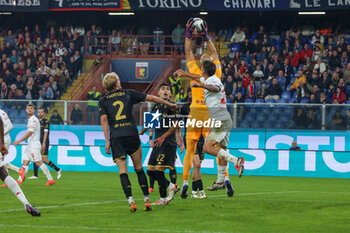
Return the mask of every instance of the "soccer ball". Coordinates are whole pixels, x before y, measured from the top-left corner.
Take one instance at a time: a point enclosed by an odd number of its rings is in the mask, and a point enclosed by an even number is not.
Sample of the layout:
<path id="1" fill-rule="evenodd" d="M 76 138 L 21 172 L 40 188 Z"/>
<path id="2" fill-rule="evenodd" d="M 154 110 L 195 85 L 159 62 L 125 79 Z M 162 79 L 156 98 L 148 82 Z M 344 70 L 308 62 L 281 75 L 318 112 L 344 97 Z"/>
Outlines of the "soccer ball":
<path id="1" fill-rule="evenodd" d="M 203 30 L 203 23 L 204 21 L 200 18 L 194 18 L 193 20 L 194 22 L 192 26 L 192 28 L 198 32 L 199 33 L 201 33 Z"/>

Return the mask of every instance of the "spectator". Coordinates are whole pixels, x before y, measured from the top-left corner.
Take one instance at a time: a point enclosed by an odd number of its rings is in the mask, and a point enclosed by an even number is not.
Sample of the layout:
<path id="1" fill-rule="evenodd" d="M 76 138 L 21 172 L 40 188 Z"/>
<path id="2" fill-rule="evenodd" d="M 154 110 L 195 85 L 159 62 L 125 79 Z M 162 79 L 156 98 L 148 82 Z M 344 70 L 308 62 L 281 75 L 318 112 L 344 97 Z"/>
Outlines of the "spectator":
<path id="1" fill-rule="evenodd" d="M 70 123 L 73 125 L 78 125 L 82 123 L 82 113 L 79 107 L 79 105 L 77 102 L 74 106 L 74 108 L 71 113 L 70 119 L 71 121 Z"/>
<path id="2" fill-rule="evenodd" d="M 108 49 L 109 49 L 109 45 L 107 41 L 106 42 L 105 38 L 101 38 L 99 42 L 98 41 L 98 46 L 96 48 L 96 52 L 94 52 L 98 55 L 102 55 L 106 54 Z M 68 62 L 66 58 L 65 63 L 68 64 L 69 60 Z M 148 52 L 148 49 L 147 50 Z"/>
<path id="3" fill-rule="evenodd" d="M 262 82 L 261 84 L 261 88 L 258 90 L 257 94 L 257 98 L 260 99 L 265 99 L 265 98 L 267 95 L 267 89 L 266 82 Z"/>
<path id="4" fill-rule="evenodd" d="M 74 80 L 76 78 L 77 78 L 78 71 L 78 67 L 74 57 L 72 55 L 70 58 L 69 64 L 68 62 L 67 66 L 69 73 L 69 77 Z"/>
<path id="5" fill-rule="evenodd" d="M 299 103 L 302 99 L 310 99 L 310 95 L 313 93 L 313 89 L 312 86 L 307 83 L 303 83 L 301 79 L 299 82 L 299 86 L 296 88 L 297 94 L 297 98 Z"/>
<path id="6" fill-rule="evenodd" d="M 304 63 L 306 59 L 306 57 L 311 57 L 312 55 L 312 50 L 310 49 L 308 44 L 306 43 L 304 46 L 303 50 L 301 52 L 301 58 L 300 60 Z"/>
<path id="7" fill-rule="evenodd" d="M 252 52 L 252 45 L 249 41 L 249 38 L 245 38 L 244 42 L 240 45 L 240 50 L 242 53 L 244 55 L 249 57 L 251 52 Z"/>
<path id="8" fill-rule="evenodd" d="M 276 78 L 279 85 L 281 86 L 282 90 L 285 90 L 286 88 L 286 78 L 284 73 L 283 70 L 279 70 L 278 72 L 278 76 Z"/>
<path id="9" fill-rule="evenodd" d="M 231 75 L 230 74 L 227 78 L 226 82 L 224 82 L 224 83 L 226 98 L 229 99 L 230 102 L 233 102 L 234 98 L 233 93 L 235 82 L 234 84 L 233 79 Z"/>
<path id="10" fill-rule="evenodd" d="M 49 85 L 50 84 L 47 80 L 47 82 L 45 82 L 43 87 L 42 88 L 44 96 L 46 100 L 53 100 L 54 98 L 54 93 L 52 89 Z"/>
<path id="11" fill-rule="evenodd" d="M 293 119 L 295 123 L 296 128 L 299 129 L 305 129 L 306 127 L 306 116 L 303 108 L 299 107 L 295 109 L 295 113 Z"/>
<path id="12" fill-rule="evenodd" d="M 266 82 L 270 82 L 271 80 L 277 76 L 276 70 L 275 69 L 273 65 L 274 64 L 269 64 L 268 69 L 265 73 L 264 71 L 265 76 L 265 80 Z"/>
<path id="13" fill-rule="evenodd" d="M 240 99 L 243 98 L 244 100 L 245 92 L 245 87 L 244 89 L 243 85 L 242 81 L 240 81 L 238 82 L 233 94 L 236 100 L 238 97 L 238 93 L 240 93 L 242 97 L 240 97 Z"/>
<path id="14" fill-rule="evenodd" d="M 65 51 L 67 51 L 67 50 L 64 46 L 63 42 L 61 42 L 59 46 L 60 47 L 56 49 L 55 53 L 56 57 L 58 57 L 63 56 Z"/>
<path id="15" fill-rule="evenodd" d="M 7 82 L 2 81 L 1 83 L 0 98 L 1 99 L 7 99 L 8 97 L 9 89 L 6 83 Z"/>
<path id="16" fill-rule="evenodd" d="M 249 86 L 250 80 L 253 78 L 250 77 L 248 72 L 244 72 L 243 75 L 243 87 L 246 88 L 247 88 L 248 84 Z"/>
<path id="17" fill-rule="evenodd" d="M 99 100 L 101 95 L 100 92 L 97 91 L 95 86 L 93 86 L 91 91 L 89 91 L 87 96 L 88 102 L 88 124 L 91 125 L 92 115 L 94 115 L 94 119 L 95 125 L 98 125 L 99 120 L 98 111 L 98 105 L 97 101 Z"/>
<path id="18" fill-rule="evenodd" d="M 60 115 L 56 109 L 55 111 L 54 109 L 53 114 L 50 118 L 50 124 L 55 125 L 63 125 L 64 123 L 61 116 Z"/>
<path id="19" fill-rule="evenodd" d="M 334 104 L 344 104 L 345 102 L 345 94 L 342 92 L 340 87 L 338 87 L 337 86 L 336 91 L 333 95 L 332 102 Z"/>
<path id="20" fill-rule="evenodd" d="M 235 44 L 236 43 L 240 43 L 244 42 L 244 41 L 246 37 L 245 33 L 242 31 L 241 31 L 240 27 L 237 27 L 236 31 L 232 36 L 230 41 Z"/>
<path id="21" fill-rule="evenodd" d="M 340 59 L 340 65 L 342 70 L 345 70 L 347 67 L 348 62 L 349 64 L 348 54 L 345 50 L 344 52 L 343 50 L 342 55 Z"/>
<path id="22" fill-rule="evenodd" d="M 299 88 L 300 82 L 301 80 L 303 84 L 305 84 L 307 80 L 306 81 L 306 77 L 303 75 L 302 71 L 299 70 L 297 74 L 297 77 L 293 84 L 289 90 L 290 91 L 294 91 L 298 86 Z"/>
<path id="23" fill-rule="evenodd" d="M 350 130 L 350 110 L 346 110 L 346 129 L 349 130 Z"/>
<path id="24" fill-rule="evenodd" d="M 174 50 L 175 52 L 178 51 L 181 53 L 179 54 L 184 54 L 184 49 L 183 45 L 184 41 L 184 36 L 185 30 L 186 29 L 182 28 L 181 24 L 177 24 L 177 27 L 173 29 L 172 34 L 172 41 L 174 45 Z"/>
<path id="25" fill-rule="evenodd" d="M 326 64 L 321 60 L 323 59 L 319 57 L 317 60 L 317 62 L 314 66 L 314 70 L 313 68 L 314 72 L 315 70 L 319 73 L 322 73 L 326 71 L 327 70 L 326 68 Z"/>
<path id="26" fill-rule="evenodd" d="M 256 98 L 257 93 L 256 86 L 253 79 L 250 79 L 250 82 L 246 89 L 246 98 L 255 100 Z"/>
<path id="27" fill-rule="evenodd" d="M 98 42 L 98 39 L 91 34 L 91 31 L 87 31 L 87 35 L 86 33 L 88 47 L 87 50 L 88 54 L 93 54 L 95 50 L 95 48 Z"/>
<path id="28" fill-rule="evenodd" d="M 185 101 L 187 97 L 185 91 L 184 87 L 183 89 L 182 87 L 179 91 L 179 92 L 176 96 L 175 102 L 185 102 Z"/>
<path id="29" fill-rule="evenodd" d="M 314 36 L 312 38 L 312 42 L 315 46 L 316 43 L 324 44 L 325 38 L 324 40 L 324 36 L 320 33 L 320 30 L 316 30 L 316 32 Z"/>
<path id="30" fill-rule="evenodd" d="M 163 35 L 164 37 L 164 31 L 158 25 L 153 31 L 153 38 L 154 50 L 154 54 L 158 54 L 158 50 L 163 56 L 163 46 L 164 40 Z"/>
<path id="31" fill-rule="evenodd" d="M 272 81 L 272 83 L 267 89 L 267 93 L 266 91 L 267 96 L 265 98 L 266 103 L 268 100 L 273 99 L 276 101 L 274 102 L 278 102 L 282 94 L 282 89 L 278 83 L 277 79 L 275 77 Z"/>
<path id="32" fill-rule="evenodd" d="M 346 84 L 350 85 L 350 62 L 349 64 L 348 62 L 347 67 L 344 71 L 343 77 L 346 83 Z"/>
<path id="33" fill-rule="evenodd" d="M 332 119 L 332 129 L 337 130 L 345 130 L 346 128 L 346 119 L 341 115 L 341 111 L 340 110 L 336 110 L 335 114 Z"/>
<path id="34" fill-rule="evenodd" d="M 339 59 L 338 53 L 337 51 L 333 51 L 332 54 L 329 59 L 329 65 L 332 70 L 335 70 L 335 68 L 340 66 L 340 57 Z"/>
<path id="35" fill-rule="evenodd" d="M 297 142 L 295 141 L 292 142 L 292 147 L 288 150 L 295 151 L 300 151 L 301 150 L 300 147 L 297 146 Z"/>
<path id="36" fill-rule="evenodd" d="M 256 69 L 253 73 L 252 75 L 255 81 L 256 86 L 257 85 L 261 85 L 260 84 L 264 77 L 265 76 L 262 70 L 261 69 L 260 65 L 258 65 L 257 64 Z"/>
<path id="37" fill-rule="evenodd" d="M 319 103 L 323 104 L 327 104 L 331 103 L 330 101 L 329 103 L 326 97 L 326 94 L 323 92 L 320 93 L 320 98 Z"/>
<path id="38" fill-rule="evenodd" d="M 321 129 L 321 125 L 319 120 L 318 120 L 317 116 L 314 111 L 313 109 L 309 109 L 308 111 L 307 120 L 307 128 L 310 129 Z"/>
<path id="39" fill-rule="evenodd" d="M 244 96 L 241 92 L 237 92 L 237 94 L 236 94 L 234 102 L 237 103 L 244 103 L 245 101 Z M 238 108 L 238 120 L 242 119 L 245 113 L 245 106 L 243 105 L 239 105 Z"/>

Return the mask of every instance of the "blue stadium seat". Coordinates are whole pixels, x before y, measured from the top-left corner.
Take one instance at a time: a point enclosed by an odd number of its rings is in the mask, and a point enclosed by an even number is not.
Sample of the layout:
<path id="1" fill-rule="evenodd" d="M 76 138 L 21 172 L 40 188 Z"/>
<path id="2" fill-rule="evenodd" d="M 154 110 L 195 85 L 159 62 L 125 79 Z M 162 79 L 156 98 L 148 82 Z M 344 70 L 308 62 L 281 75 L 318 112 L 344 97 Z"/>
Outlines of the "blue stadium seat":
<path id="1" fill-rule="evenodd" d="M 245 98 L 245 103 L 254 103 L 254 100 L 252 99 L 247 98 L 246 100 Z"/>
<path id="2" fill-rule="evenodd" d="M 282 99 L 289 100 L 291 97 L 291 93 L 288 91 L 284 91 L 282 94 Z M 288 85 L 287 89 L 291 88 L 290 87 L 290 85 Z"/>
<path id="3" fill-rule="evenodd" d="M 257 120 L 253 122 L 266 122 L 266 117 L 264 115 L 260 115 L 255 119 Z"/>
<path id="4" fill-rule="evenodd" d="M 290 121 L 290 120 L 289 116 L 285 115 L 282 115 L 280 119 L 280 120 L 282 123 L 286 123 Z"/>
<path id="5" fill-rule="evenodd" d="M 245 121 L 247 122 L 251 122 L 255 121 L 256 115 L 254 114 L 249 114 L 248 116 L 247 114 Z"/>
<path id="6" fill-rule="evenodd" d="M 350 100 L 348 100 L 347 99 L 346 104 L 350 104 Z"/>
<path id="7" fill-rule="evenodd" d="M 276 103 L 276 100 L 274 99 L 271 99 L 267 100 L 267 103 Z"/>
<path id="8" fill-rule="evenodd" d="M 255 103 L 265 103 L 264 99 L 256 99 Z"/>
<path id="9" fill-rule="evenodd" d="M 288 100 L 290 99 L 286 99 L 282 98 L 277 102 L 280 103 L 288 103 Z M 279 104 L 278 106 L 280 106 Z"/>
<path id="10" fill-rule="evenodd" d="M 303 103 L 304 104 L 309 102 L 309 100 L 307 99 L 301 99 L 300 103 Z"/>

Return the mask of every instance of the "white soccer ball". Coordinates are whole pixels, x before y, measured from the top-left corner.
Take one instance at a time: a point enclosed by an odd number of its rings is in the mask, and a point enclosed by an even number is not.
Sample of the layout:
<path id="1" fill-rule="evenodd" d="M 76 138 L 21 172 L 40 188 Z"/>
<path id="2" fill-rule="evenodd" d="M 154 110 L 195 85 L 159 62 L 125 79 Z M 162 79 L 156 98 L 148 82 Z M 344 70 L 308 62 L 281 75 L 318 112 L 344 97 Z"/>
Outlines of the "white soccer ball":
<path id="1" fill-rule="evenodd" d="M 203 30 L 203 23 L 204 21 L 200 18 L 194 18 L 193 20 L 194 22 L 192 26 L 194 30 L 195 29 L 198 33 L 201 33 Z"/>

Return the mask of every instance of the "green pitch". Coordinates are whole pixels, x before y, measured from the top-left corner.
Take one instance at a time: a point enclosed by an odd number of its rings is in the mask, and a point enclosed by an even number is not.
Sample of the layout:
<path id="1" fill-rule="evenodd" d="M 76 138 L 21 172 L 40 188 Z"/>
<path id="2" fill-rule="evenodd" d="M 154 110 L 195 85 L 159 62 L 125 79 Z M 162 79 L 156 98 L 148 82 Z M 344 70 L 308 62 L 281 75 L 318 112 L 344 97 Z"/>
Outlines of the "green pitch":
<path id="1" fill-rule="evenodd" d="M 235 188 L 235 195 L 231 198 L 227 197 L 225 191 L 206 192 L 208 198 L 200 200 L 187 199 L 183 201 L 178 193 L 168 206 L 155 206 L 151 212 L 144 212 L 142 196 L 135 173 L 130 175 L 134 197 L 139 210 L 135 213 L 130 212 L 120 185 L 118 173 L 98 173 L 64 172 L 62 178 L 56 185 L 49 187 L 44 186 L 46 180 L 41 172 L 39 180 L 28 180 L 21 186 L 30 202 L 42 212 L 42 216 L 35 218 L 27 214 L 20 203 L 7 188 L 0 188 L 0 232 L 28 232 L 32 233 L 45 232 L 143 232 L 286 232 L 350 232 L 350 181 L 345 179 L 294 178 L 280 177 L 263 177 L 243 176 L 240 180 L 235 176 L 231 176 L 231 180 Z M 208 186 L 217 177 L 213 176 L 204 176 L 204 185 Z M 151 195 L 151 201 L 156 201 L 160 197 L 156 189 Z M 182 183 L 180 174 L 178 178 L 178 184 Z M 8 213 L 3 210 L 13 210 Z"/>

